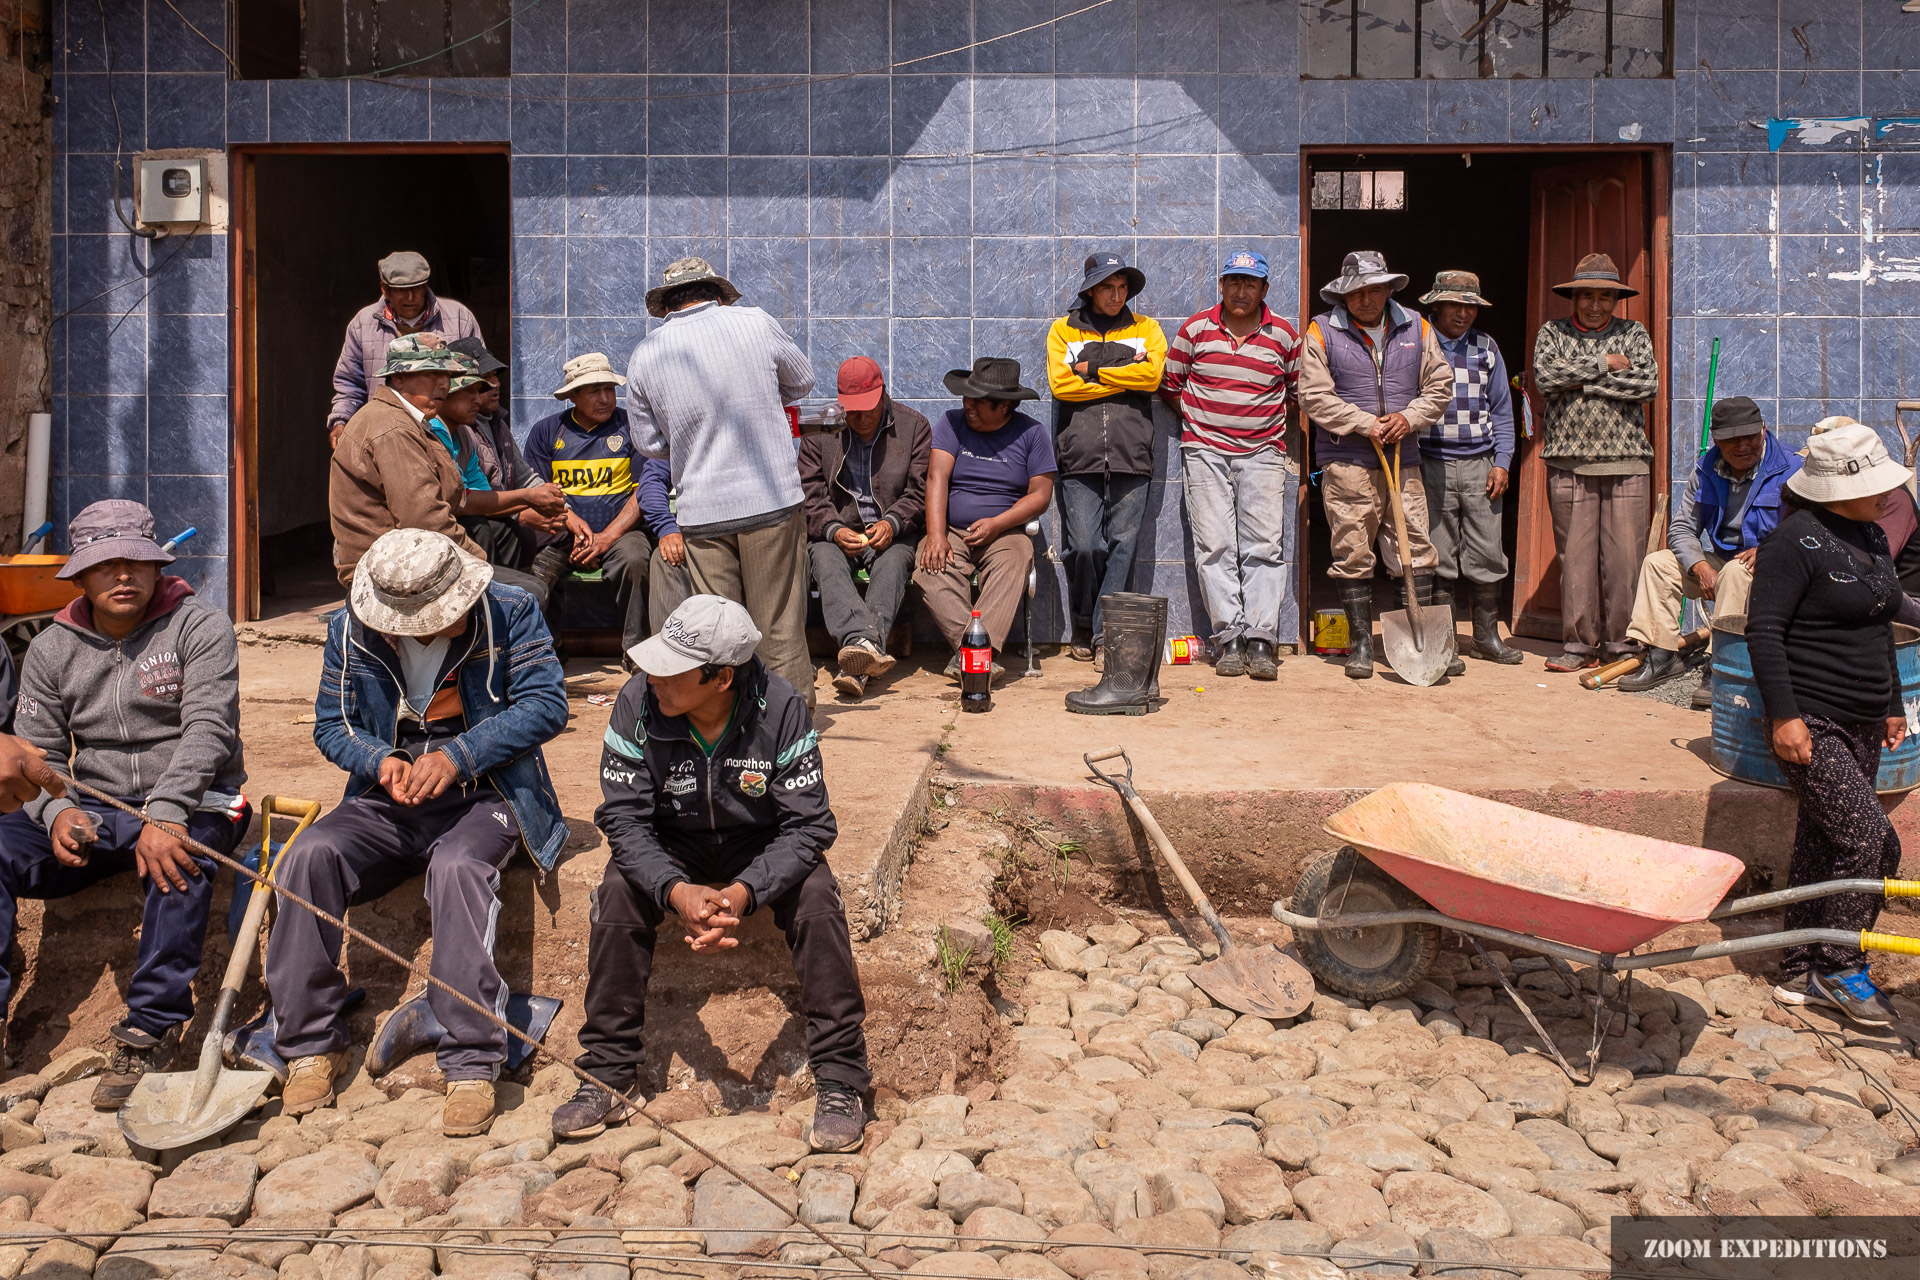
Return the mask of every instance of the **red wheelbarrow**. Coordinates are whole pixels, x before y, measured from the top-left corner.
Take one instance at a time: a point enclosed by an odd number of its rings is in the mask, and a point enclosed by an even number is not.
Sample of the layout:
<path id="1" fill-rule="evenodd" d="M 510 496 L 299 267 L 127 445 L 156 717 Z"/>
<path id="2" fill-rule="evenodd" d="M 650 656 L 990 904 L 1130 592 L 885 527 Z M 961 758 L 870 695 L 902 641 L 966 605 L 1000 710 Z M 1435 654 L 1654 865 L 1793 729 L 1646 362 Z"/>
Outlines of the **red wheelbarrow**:
<path id="1" fill-rule="evenodd" d="M 1816 942 L 1920 956 L 1920 939 L 1865 931 L 1802 928 L 1660 951 L 1629 954 L 1677 925 L 1724 918 L 1835 894 L 1869 892 L 1892 898 L 1920 898 L 1920 880 L 1839 879 L 1722 902 L 1744 865 L 1724 853 L 1572 822 L 1431 785 L 1397 782 L 1329 816 L 1323 828 L 1344 846 L 1319 856 L 1304 868 L 1292 899 L 1273 904 L 1272 915 L 1293 929 L 1300 958 L 1321 984 L 1344 995 L 1375 1002 L 1403 995 L 1425 977 L 1437 952 L 1441 928 L 1546 956 L 1571 982 L 1570 961 L 1617 973 Z M 1512 987 L 1507 992 L 1532 1019 Z"/>

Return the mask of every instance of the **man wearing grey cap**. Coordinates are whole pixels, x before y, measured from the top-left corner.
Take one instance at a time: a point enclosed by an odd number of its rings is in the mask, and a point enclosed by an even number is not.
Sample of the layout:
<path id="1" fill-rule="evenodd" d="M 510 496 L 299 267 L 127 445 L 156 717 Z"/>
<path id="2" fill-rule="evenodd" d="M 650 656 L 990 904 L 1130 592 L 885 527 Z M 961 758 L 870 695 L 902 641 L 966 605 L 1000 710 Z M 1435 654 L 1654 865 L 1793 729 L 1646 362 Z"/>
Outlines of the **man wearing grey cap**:
<path id="1" fill-rule="evenodd" d="M 677 915 L 686 941 L 695 952 L 724 955 L 739 945 L 734 933 L 744 917 L 766 906 L 792 949 L 817 1097 L 809 1140 L 816 1151 L 846 1151 L 860 1146 L 871 1082 L 863 1029 L 865 1010 L 840 891 L 824 855 L 837 836 L 810 712 L 798 692 L 755 655 L 762 636 L 743 606 L 714 595 L 694 595 L 668 616 L 659 632 L 630 651 L 641 674 L 628 681 L 612 710 L 600 762 L 603 802 L 594 816 L 612 851 L 593 905 L 580 1067 L 602 1085 L 585 1085 L 553 1114 L 553 1132 L 562 1139 L 590 1136 L 625 1114 L 642 1064 L 646 992 L 658 933 L 669 913 Z"/>
<path id="2" fill-rule="evenodd" d="M 330 443 L 336 443 L 345 424 L 373 393 L 390 344 L 395 338 L 431 332 L 448 341 L 482 337 L 474 314 L 460 302 L 438 297 L 428 286 L 431 266 L 417 251 L 397 251 L 380 260 L 378 267 L 381 298 L 358 311 L 349 322 L 333 375 L 334 394 L 327 421 Z"/>

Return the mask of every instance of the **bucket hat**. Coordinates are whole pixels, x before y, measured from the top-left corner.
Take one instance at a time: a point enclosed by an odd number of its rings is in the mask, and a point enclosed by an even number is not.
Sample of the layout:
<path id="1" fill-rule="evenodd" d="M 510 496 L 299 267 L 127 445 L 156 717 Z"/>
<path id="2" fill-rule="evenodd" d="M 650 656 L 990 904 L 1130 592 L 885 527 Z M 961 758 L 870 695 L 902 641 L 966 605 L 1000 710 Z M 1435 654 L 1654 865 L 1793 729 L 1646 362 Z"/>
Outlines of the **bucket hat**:
<path id="1" fill-rule="evenodd" d="M 1347 294 L 1375 285 L 1386 284 L 1395 292 L 1409 284 L 1409 277 L 1389 270 L 1382 254 L 1377 251 L 1359 250 L 1346 255 L 1340 276 L 1320 290 L 1321 299 L 1331 304 L 1341 305 Z"/>
<path id="2" fill-rule="evenodd" d="M 420 637 L 444 630 L 466 615 L 484 593 L 494 574 L 490 564 L 465 552 L 447 536 L 434 531 L 404 528 L 389 531 L 376 540 L 356 565 L 349 598 L 353 614 L 365 625 L 384 634 Z"/>
<path id="3" fill-rule="evenodd" d="M 453 350 L 472 357 L 477 362 L 479 374 L 483 376 L 506 369 L 508 366 L 487 350 L 482 340 L 477 337 L 466 337 L 452 341 L 447 345 Z"/>
<path id="4" fill-rule="evenodd" d="M 672 612 L 655 635 L 632 647 L 627 653 L 642 673 L 663 677 L 680 674 L 709 663 L 737 667 L 753 656 L 762 637 L 744 606 L 723 597 L 703 594 L 689 597 Z"/>
<path id="5" fill-rule="evenodd" d="M 1021 370 L 1019 361 L 1007 358 L 982 357 L 975 360 L 971 370 L 963 369 L 953 370 L 944 375 L 943 382 L 948 391 L 964 398 L 1021 401 L 1040 399 L 1037 392 L 1020 384 Z"/>
<path id="6" fill-rule="evenodd" d="M 1143 271 L 1126 263 L 1123 255 L 1113 250 L 1099 250 L 1087 256 L 1083 264 L 1083 279 L 1076 292 L 1076 296 L 1083 295 L 1095 286 L 1116 274 L 1123 274 L 1127 280 L 1129 301 L 1143 289 L 1146 281 Z"/>
<path id="7" fill-rule="evenodd" d="M 422 255 L 413 251 L 398 251 L 380 260 L 378 266 L 379 278 L 384 285 L 399 288 L 413 287 L 426 284 L 430 277 L 430 265 Z"/>
<path id="8" fill-rule="evenodd" d="M 86 569 L 106 561 L 119 559 L 167 564 L 175 559 L 156 542 L 154 519 L 149 509 L 139 502 L 123 499 L 109 499 L 92 503 L 75 516 L 68 528 L 70 557 L 55 575 L 61 579 L 71 579 Z"/>
<path id="9" fill-rule="evenodd" d="M 563 383 L 552 395 L 557 399 L 564 399 L 572 392 L 586 386 L 605 384 L 626 386 L 626 379 L 614 370 L 607 356 L 599 352 L 590 352 L 569 359 L 563 367 Z"/>
<path id="10" fill-rule="evenodd" d="M 1872 428 L 1853 421 L 1809 437 L 1804 466 L 1787 481 L 1787 487 L 1799 496 L 1814 502 L 1827 503 L 1883 494 L 1906 484 L 1914 472 L 1891 459 L 1883 441 Z"/>
<path id="11" fill-rule="evenodd" d="M 706 260 L 698 257 L 677 259 L 664 269 L 662 283 L 646 292 L 645 302 L 649 314 L 657 318 L 664 318 L 668 313 L 662 303 L 665 294 L 678 287 L 704 281 L 712 281 L 718 285 L 723 295 L 721 304 L 729 305 L 738 300 L 741 294 L 726 278 L 718 274 Z"/>
<path id="12" fill-rule="evenodd" d="M 1480 283 L 1477 273 L 1450 270 L 1437 272 L 1431 290 L 1418 300 L 1422 306 L 1443 302 L 1452 302 L 1484 308 L 1493 305 L 1479 293 Z"/>
<path id="13" fill-rule="evenodd" d="M 460 355 L 448 348 L 444 340 L 434 333 L 418 333 L 397 338 L 389 344 L 385 363 L 375 376 L 386 378 L 401 374 L 420 372 L 443 372 L 453 375 L 463 372 Z"/>
<path id="14" fill-rule="evenodd" d="M 1569 282 L 1553 286 L 1553 293 L 1570 298 L 1577 289 L 1610 289 L 1621 297 L 1636 297 L 1639 291 L 1625 285 L 1613 260 L 1607 254 L 1595 253 L 1583 257 L 1576 268 L 1575 278 Z"/>

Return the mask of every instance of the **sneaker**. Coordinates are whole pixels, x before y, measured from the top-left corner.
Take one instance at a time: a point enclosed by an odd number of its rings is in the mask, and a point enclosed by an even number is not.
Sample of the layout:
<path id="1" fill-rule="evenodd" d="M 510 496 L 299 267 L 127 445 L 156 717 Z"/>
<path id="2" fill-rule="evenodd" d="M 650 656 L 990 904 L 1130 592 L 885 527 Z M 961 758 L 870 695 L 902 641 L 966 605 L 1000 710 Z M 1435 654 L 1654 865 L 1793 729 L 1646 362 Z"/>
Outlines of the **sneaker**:
<path id="1" fill-rule="evenodd" d="M 1594 668 L 1601 665 L 1600 658 L 1596 655 L 1584 654 L 1569 650 L 1545 661 L 1545 670 L 1556 673 L 1567 673 Z"/>
<path id="2" fill-rule="evenodd" d="M 1813 972 L 1806 983 L 1807 1003 L 1816 1003 L 1832 1007 L 1857 1024 L 1874 1027 L 1890 1026 L 1895 1014 L 1891 1004 L 1870 979 L 1866 967 L 1862 965 L 1843 970 L 1825 973 Z"/>
<path id="3" fill-rule="evenodd" d="M 97 1083 L 90 1100 L 96 1110 L 117 1111 L 127 1100 L 143 1075 L 150 1071 L 164 1072 L 172 1066 L 181 1038 L 181 1023 L 173 1024 L 159 1037 L 122 1023 L 111 1031 L 116 1044 L 107 1071 Z"/>
<path id="4" fill-rule="evenodd" d="M 443 1134 L 450 1138 L 471 1136 L 483 1133 L 489 1128 L 495 1116 L 496 1104 L 493 1082 L 486 1080 L 449 1081 L 443 1111 Z"/>
<path id="5" fill-rule="evenodd" d="M 863 637 L 843 646 L 838 652 L 837 659 L 839 670 L 849 675 L 867 677 L 885 675 L 896 664 L 896 659 L 888 654 L 872 641 Z"/>
<path id="6" fill-rule="evenodd" d="M 552 1118 L 552 1133 L 559 1140 L 589 1137 L 604 1132 L 610 1121 L 618 1122 L 626 1108 L 624 1099 L 606 1087 L 583 1083 L 573 1096 L 554 1111 Z"/>
<path id="7" fill-rule="evenodd" d="M 1810 974 L 1804 973 L 1799 975 L 1782 979 L 1772 990 L 1772 997 L 1776 1003 L 1787 1006 L 1800 1006 L 1808 1003 L 1808 987 Z"/>
<path id="8" fill-rule="evenodd" d="M 332 1105 L 335 1099 L 334 1082 L 345 1065 L 347 1055 L 343 1050 L 331 1053 L 298 1058 L 289 1064 L 287 1079 L 282 1092 L 283 1114 L 295 1117 Z"/>
<path id="9" fill-rule="evenodd" d="M 842 1085 L 821 1082 L 817 1090 L 809 1143 L 815 1152 L 844 1152 L 857 1149 L 863 1140 L 866 1117 L 864 1102 L 858 1094 Z"/>
<path id="10" fill-rule="evenodd" d="M 857 701 L 863 696 L 869 680 L 867 675 L 849 673 L 844 667 L 832 678 L 832 686 L 838 693 L 851 700 Z"/>

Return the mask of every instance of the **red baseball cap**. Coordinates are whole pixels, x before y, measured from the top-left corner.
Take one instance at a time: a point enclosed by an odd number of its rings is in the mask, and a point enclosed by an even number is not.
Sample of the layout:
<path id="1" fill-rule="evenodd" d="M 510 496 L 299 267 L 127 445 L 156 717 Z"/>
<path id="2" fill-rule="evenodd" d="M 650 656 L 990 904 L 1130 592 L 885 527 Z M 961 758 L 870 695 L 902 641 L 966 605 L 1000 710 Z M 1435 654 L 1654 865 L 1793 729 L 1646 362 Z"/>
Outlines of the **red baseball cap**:
<path id="1" fill-rule="evenodd" d="M 845 360 L 839 368 L 837 381 L 838 401 L 843 408 L 850 411 L 864 411 L 874 409 L 884 393 L 884 377 L 878 364 L 868 357 L 858 356 Z"/>

